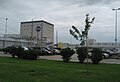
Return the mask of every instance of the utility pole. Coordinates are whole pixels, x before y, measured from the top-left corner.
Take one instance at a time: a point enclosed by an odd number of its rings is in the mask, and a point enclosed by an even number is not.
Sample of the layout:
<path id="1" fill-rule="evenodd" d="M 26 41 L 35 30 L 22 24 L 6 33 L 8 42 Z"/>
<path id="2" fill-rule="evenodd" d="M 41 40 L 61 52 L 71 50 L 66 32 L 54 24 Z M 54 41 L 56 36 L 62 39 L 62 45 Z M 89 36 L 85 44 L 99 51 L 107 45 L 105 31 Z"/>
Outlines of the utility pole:
<path id="1" fill-rule="evenodd" d="M 37 34 L 37 45 L 38 47 L 39 39 L 39 35 L 38 37 L 39 33 L 38 35 L 39 31 L 40 33 L 41 27 L 37 26 L 36 28 Z"/>
<path id="2" fill-rule="evenodd" d="M 56 47 L 58 47 L 58 31 L 56 31 Z"/>
<path id="3" fill-rule="evenodd" d="M 41 22 L 41 47 L 43 50 L 43 22 Z"/>
<path id="4" fill-rule="evenodd" d="M 116 8 L 118 9 L 113 9 L 111 10 L 115 11 L 115 52 L 116 54 L 117 42 L 117 11 L 120 10 L 120 8 Z"/>
<path id="5" fill-rule="evenodd" d="M 33 18 L 32 20 L 31 31 L 31 47 L 33 44 Z"/>
<path id="6" fill-rule="evenodd" d="M 32 18 L 32 22 L 31 31 L 31 38 L 33 38 L 33 20 Z"/>
<path id="7" fill-rule="evenodd" d="M 5 32 L 4 39 L 3 48 L 7 47 L 6 46 L 6 40 L 7 28 L 7 22 L 8 18 L 6 18 Z"/>

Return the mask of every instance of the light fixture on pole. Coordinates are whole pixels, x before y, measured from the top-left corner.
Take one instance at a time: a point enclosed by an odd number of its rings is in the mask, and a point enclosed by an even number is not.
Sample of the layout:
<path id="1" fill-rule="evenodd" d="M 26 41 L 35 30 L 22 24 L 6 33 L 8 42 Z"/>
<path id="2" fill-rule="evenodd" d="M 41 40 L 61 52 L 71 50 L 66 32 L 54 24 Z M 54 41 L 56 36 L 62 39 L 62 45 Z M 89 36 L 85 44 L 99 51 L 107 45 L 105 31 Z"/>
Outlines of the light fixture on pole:
<path id="1" fill-rule="evenodd" d="M 58 48 L 58 31 L 56 31 L 56 48 Z"/>
<path id="2" fill-rule="evenodd" d="M 115 51 L 116 53 L 117 43 L 117 11 L 120 10 L 120 8 L 116 8 L 118 9 L 113 9 L 111 10 L 115 11 Z"/>
<path id="3" fill-rule="evenodd" d="M 6 47 L 6 40 L 7 28 L 7 22 L 8 18 L 6 18 L 6 23 L 5 30 L 4 41 L 3 47 Z"/>
<path id="4" fill-rule="evenodd" d="M 5 34 L 7 34 L 7 22 L 8 18 L 6 18 L 6 25 L 5 30 Z"/>

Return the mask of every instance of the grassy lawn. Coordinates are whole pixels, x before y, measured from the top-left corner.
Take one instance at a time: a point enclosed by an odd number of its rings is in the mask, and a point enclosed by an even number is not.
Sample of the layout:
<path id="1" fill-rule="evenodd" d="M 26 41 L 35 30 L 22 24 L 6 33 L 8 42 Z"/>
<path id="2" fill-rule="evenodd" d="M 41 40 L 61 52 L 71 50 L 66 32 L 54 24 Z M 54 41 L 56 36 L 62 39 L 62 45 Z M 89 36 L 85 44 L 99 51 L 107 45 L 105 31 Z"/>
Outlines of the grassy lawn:
<path id="1" fill-rule="evenodd" d="M 0 82 L 120 82 L 120 65 L 114 64 L 103 64 L 95 65 L 89 64 L 88 66 L 89 70 L 89 74 L 87 76 L 86 71 L 86 64 L 81 64 L 73 62 L 67 63 L 63 63 L 62 61 L 58 61 L 40 60 L 27 60 L 15 59 L 8 57 L 0 57 Z"/>

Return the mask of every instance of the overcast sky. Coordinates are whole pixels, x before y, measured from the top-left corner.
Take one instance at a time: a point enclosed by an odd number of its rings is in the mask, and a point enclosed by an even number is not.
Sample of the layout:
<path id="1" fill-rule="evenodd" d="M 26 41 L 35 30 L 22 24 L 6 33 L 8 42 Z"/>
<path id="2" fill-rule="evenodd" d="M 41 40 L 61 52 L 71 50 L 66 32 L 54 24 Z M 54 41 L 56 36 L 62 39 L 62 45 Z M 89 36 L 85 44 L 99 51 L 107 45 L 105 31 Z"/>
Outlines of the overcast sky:
<path id="1" fill-rule="evenodd" d="M 0 33 L 1 37 L 4 33 L 5 25 L 5 19 L 7 16 L 8 20 L 8 33 L 13 34 L 11 33 L 15 33 L 15 34 L 20 32 L 20 22 L 26 21 L 37 20 L 44 20 L 54 24 L 55 26 L 55 34 L 57 29 L 59 36 L 59 41 L 71 43 L 76 43 L 77 41 L 69 34 L 69 30 L 73 24 L 75 26 L 79 29 L 82 30 L 84 27 L 85 21 L 84 23 L 86 13 L 89 13 L 91 18 L 94 17 L 96 18 L 94 23 L 90 29 L 89 34 L 89 38 L 95 39 L 98 41 L 102 41 L 102 42 L 106 41 L 110 42 L 114 41 L 114 36 L 115 36 L 114 32 L 115 26 L 115 11 L 112 11 L 113 8 L 119 8 L 120 6 L 120 0 L 0 0 Z M 118 13 L 118 41 L 120 41 L 120 10 Z"/>

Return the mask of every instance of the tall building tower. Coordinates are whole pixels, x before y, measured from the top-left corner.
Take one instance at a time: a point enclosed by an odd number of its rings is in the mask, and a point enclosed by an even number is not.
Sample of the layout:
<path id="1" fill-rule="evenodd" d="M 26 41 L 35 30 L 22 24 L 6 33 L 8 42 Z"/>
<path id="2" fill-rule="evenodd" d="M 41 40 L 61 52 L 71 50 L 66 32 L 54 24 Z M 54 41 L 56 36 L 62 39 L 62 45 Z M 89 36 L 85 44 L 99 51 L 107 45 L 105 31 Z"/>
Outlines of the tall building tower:
<path id="1" fill-rule="evenodd" d="M 20 35 L 21 35 L 23 39 L 29 39 L 30 41 L 30 39 L 35 41 L 36 43 L 37 41 L 38 39 L 38 43 L 39 42 L 37 46 L 44 47 L 48 47 L 46 46 L 53 47 L 54 47 L 54 25 L 50 23 L 43 20 L 39 20 L 41 21 L 31 21 L 21 22 Z M 40 27 L 40 31 L 38 33 L 36 30 L 37 27 Z"/>

